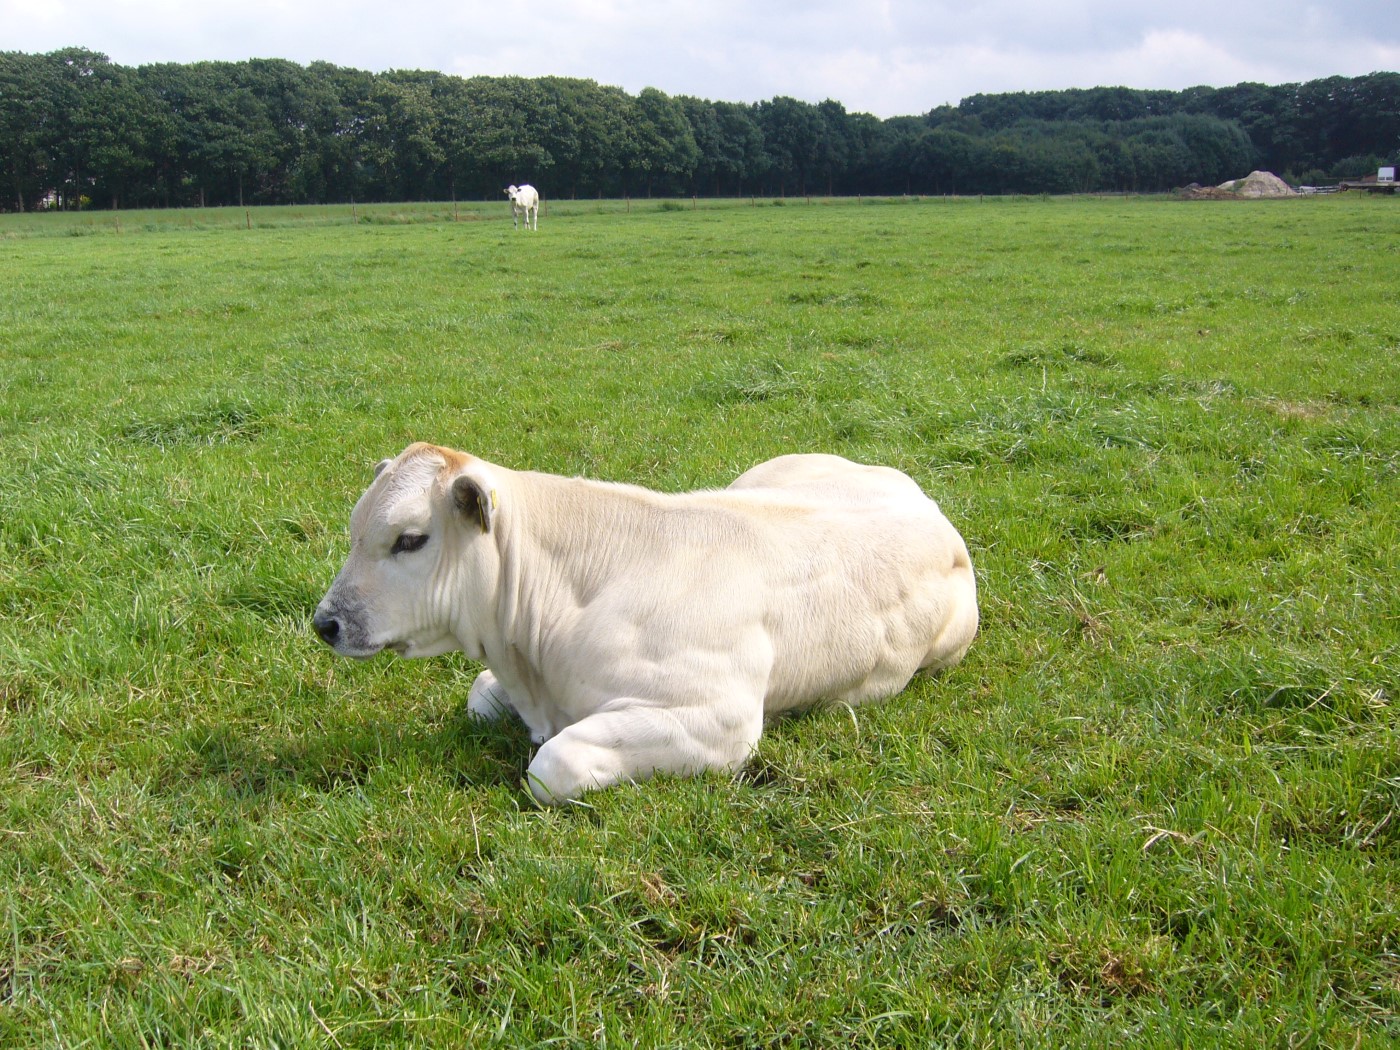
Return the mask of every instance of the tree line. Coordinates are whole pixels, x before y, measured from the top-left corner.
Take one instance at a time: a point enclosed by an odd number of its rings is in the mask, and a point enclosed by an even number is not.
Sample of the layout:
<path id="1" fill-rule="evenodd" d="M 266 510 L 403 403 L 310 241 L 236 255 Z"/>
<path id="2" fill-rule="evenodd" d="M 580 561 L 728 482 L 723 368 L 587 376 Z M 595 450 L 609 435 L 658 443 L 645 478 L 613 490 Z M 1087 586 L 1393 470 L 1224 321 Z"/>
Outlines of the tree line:
<path id="1" fill-rule="evenodd" d="M 635 95 L 582 78 L 457 76 L 419 70 L 372 73 L 321 62 L 305 66 L 279 59 L 123 66 L 85 48 L 45 53 L 0 52 L 0 210 L 496 198 L 507 183 L 531 181 L 552 197 L 1156 192 L 1193 182 L 1215 184 L 1262 166 L 1296 182 L 1359 175 L 1400 153 L 1400 74 L 1385 72 L 1275 86 L 1247 83 L 1173 91 L 1114 88 L 976 95 L 918 116 L 879 119 L 828 100 L 815 105 L 784 96 L 749 104 L 668 95 L 652 87 Z"/>

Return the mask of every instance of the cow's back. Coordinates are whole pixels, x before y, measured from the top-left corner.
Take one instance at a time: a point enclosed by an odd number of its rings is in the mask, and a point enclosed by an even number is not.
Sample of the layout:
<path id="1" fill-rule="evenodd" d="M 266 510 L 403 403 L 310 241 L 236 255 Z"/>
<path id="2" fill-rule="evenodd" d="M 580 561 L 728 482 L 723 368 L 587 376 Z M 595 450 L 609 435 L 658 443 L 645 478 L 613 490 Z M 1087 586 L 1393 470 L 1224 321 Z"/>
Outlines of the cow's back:
<path id="1" fill-rule="evenodd" d="M 928 499 L 916 483 L 904 473 L 889 467 L 859 464 L 839 456 L 827 454 L 789 454 L 765 461 L 739 476 L 729 487 L 733 489 L 769 489 L 804 494 L 831 502 L 863 502 L 873 498 L 882 500 L 901 497 Z"/>

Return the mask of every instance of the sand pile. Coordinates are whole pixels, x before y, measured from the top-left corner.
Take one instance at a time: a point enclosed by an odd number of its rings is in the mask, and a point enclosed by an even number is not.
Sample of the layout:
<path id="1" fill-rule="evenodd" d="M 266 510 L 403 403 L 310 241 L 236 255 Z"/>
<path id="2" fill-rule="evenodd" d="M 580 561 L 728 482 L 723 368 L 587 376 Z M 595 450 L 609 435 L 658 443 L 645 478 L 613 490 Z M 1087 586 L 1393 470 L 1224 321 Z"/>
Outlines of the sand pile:
<path id="1" fill-rule="evenodd" d="M 1179 197 L 1191 200 L 1238 200 L 1248 198 L 1277 198 L 1297 195 L 1284 181 L 1272 173 L 1263 171 L 1255 171 L 1243 178 L 1224 182 L 1217 187 L 1203 186 L 1193 183 L 1176 191 Z"/>
<path id="2" fill-rule="evenodd" d="M 1255 170 L 1244 178 L 1223 183 L 1217 188 L 1244 197 L 1285 197 L 1295 195 L 1295 191 L 1290 188 L 1282 179 L 1270 172 Z"/>

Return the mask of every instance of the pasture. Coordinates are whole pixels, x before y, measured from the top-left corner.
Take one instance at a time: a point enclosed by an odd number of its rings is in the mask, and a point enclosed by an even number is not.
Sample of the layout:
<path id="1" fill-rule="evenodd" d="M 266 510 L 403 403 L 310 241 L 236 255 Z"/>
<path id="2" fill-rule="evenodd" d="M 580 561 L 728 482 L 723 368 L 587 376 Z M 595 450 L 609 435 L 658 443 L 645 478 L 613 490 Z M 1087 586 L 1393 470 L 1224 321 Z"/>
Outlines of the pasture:
<path id="1" fill-rule="evenodd" d="M 1399 210 L 1393 200 L 1341 197 L 1241 204 L 1150 199 L 547 203 L 537 235 L 511 230 L 509 204 L 0 217 L 0 1044 L 9 1047 L 751 1046 L 1106 1045 L 1392 1046 L 1400 1036 L 1400 572 Z M 905 469 L 933 495 L 969 542 L 981 589 L 982 633 L 961 665 L 877 707 L 826 710 L 771 726 L 745 774 L 614 788 L 566 811 L 537 811 L 519 782 L 531 748 L 519 725 L 474 725 L 463 708 L 476 667 L 458 655 L 419 662 L 337 660 L 313 639 L 308 616 L 345 555 L 348 514 L 376 462 L 419 438 L 459 447 L 505 465 L 681 488 L 722 485 L 759 460 L 788 451 L 829 451 Z"/>

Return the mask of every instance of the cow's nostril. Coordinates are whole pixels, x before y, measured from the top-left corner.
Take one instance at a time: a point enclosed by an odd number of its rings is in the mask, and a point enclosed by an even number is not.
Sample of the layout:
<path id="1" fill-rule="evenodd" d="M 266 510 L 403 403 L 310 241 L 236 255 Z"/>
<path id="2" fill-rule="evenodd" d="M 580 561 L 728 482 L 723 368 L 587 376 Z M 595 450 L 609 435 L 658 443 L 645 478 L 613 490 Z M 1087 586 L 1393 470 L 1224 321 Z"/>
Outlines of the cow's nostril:
<path id="1" fill-rule="evenodd" d="M 333 646 L 339 636 L 340 628 L 339 622 L 333 617 L 316 614 L 313 619 L 314 628 L 322 640 Z"/>

